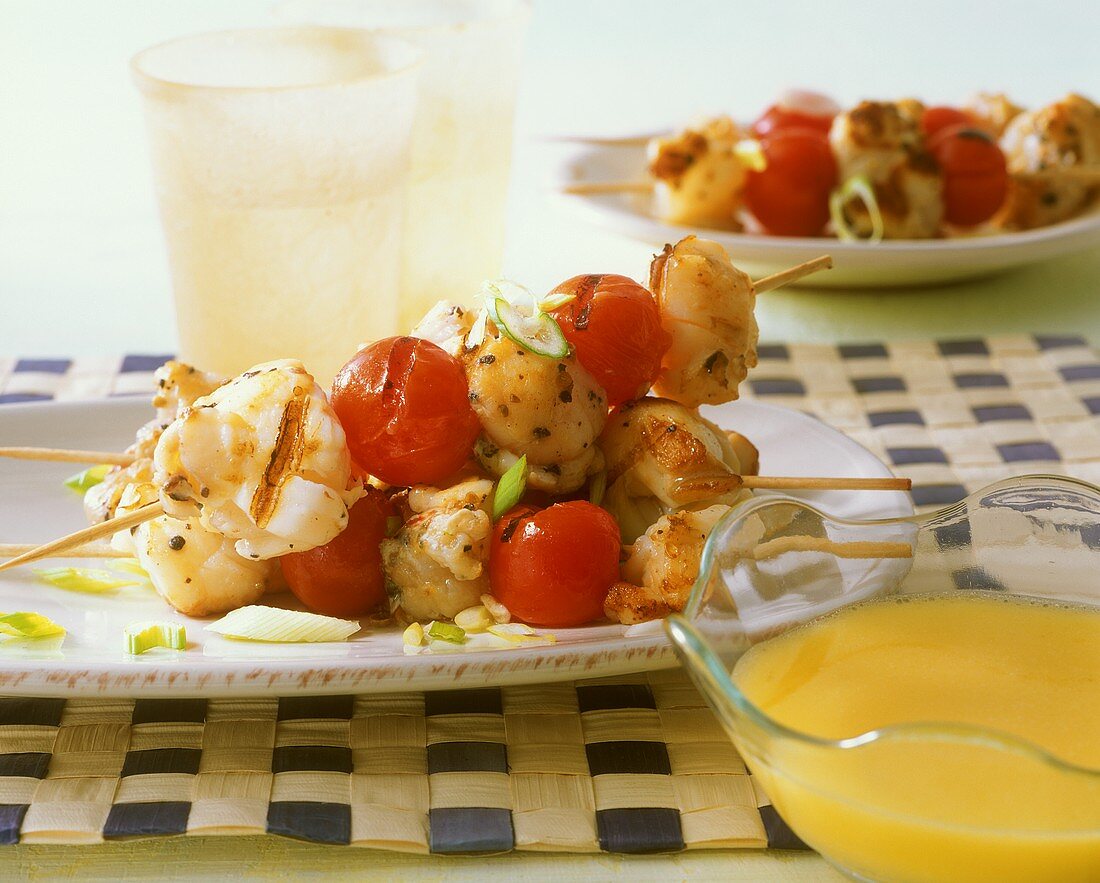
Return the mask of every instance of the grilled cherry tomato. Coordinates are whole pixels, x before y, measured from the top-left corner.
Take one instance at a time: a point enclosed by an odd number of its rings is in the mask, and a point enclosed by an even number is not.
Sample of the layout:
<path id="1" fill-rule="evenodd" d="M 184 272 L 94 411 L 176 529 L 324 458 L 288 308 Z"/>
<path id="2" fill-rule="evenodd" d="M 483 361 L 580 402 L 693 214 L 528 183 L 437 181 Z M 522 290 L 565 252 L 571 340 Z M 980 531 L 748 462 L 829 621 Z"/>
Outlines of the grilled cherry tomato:
<path id="1" fill-rule="evenodd" d="M 961 226 L 971 226 L 984 222 L 994 215 L 1003 204 L 1008 192 L 1008 176 L 1004 155 L 994 140 L 984 132 L 965 125 L 943 128 L 929 140 L 929 148 L 940 166 L 943 174 L 944 217 L 947 222 Z"/>
<path id="2" fill-rule="evenodd" d="M 552 627 L 578 626 L 604 616 L 603 603 L 609 588 L 620 578 L 619 567 L 621 540 L 618 524 L 607 511 L 586 501 L 573 501 L 555 504 L 541 511 L 529 506 L 519 506 L 504 515 L 496 526 L 491 543 L 489 569 L 493 594 L 516 618 L 533 625 Z"/>
<path id="3" fill-rule="evenodd" d="M 974 120 L 969 114 L 962 110 L 947 106 L 934 106 L 925 109 L 921 117 L 920 125 L 922 132 L 929 139 L 947 127 L 961 125 L 974 126 Z"/>
<path id="4" fill-rule="evenodd" d="M 406 486 L 420 483 L 433 484 L 451 475 L 468 460 L 481 426 L 468 400 L 469 392 L 464 370 L 458 361 L 435 344 L 415 337 L 396 337 L 379 341 L 358 352 L 341 370 L 334 381 L 331 402 L 347 436 L 347 443 L 353 459 L 363 470 L 389 484 Z"/>
<path id="5" fill-rule="evenodd" d="M 386 535 L 387 518 L 395 513 L 385 495 L 377 488 L 366 488 L 366 494 L 350 508 L 347 527 L 328 543 L 304 552 L 287 554 L 279 559 L 283 574 L 293 593 L 306 606 L 319 613 L 344 618 L 361 616 L 379 607 L 387 599 L 379 545 Z"/>
<path id="6" fill-rule="evenodd" d="M 773 235 L 800 236 L 818 236 L 829 219 L 829 195 L 837 183 L 838 171 L 828 138 L 818 130 L 803 128 L 790 128 L 776 131 L 761 141 L 766 164 L 762 171 L 748 173 L 745 191 L 745 204 L 765 229 Z"/>
<path id="7" fill-rule="evenodd" d="M 557 286 L 550 294 L 575 294 L 576 299 L 554 311 L 554 316 L 568 341 L 574 348 L 579 361 L 605 391 L 611 407 L 644 395 L 656 380 L 664 354 L 670 346 L 671 338 L 661 325 L 659 309 L 651 293 L 645 288 L 627 277 L 611 274 L 593 274 L 573 277 Z"/>
<path id="8" fill-rule="evenodd" d="M 802 91 L 794 91 L 786 94 L 775 104 L 769 107 L 765 111 L 751 126 L 752 133 L 758 138 L 763 138 L 779 130 L 790 128 L 809 128 L 827 135 L 839 108 L 832 99 L 818 93 Z"/>

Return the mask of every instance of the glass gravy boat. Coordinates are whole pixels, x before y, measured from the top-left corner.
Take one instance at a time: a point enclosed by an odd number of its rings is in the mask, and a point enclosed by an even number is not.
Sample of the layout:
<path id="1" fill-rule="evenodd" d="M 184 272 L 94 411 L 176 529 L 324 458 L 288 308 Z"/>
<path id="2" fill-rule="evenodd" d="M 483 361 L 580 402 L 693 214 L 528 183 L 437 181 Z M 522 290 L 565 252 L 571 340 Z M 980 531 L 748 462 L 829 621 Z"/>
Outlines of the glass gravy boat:
<path id="1" fill-rule="evenodd" d="M 800 837 L 832 863 L 858 879 L 899 881 L 994 880 L 1100 880 L 1100 770 L 1075 765 L 1026 740 L 987 728 L 953 723 L 894 724 L 832 741 L 783 726 L 751 702 L 730 679 L 731 664 L 752 645 L 842 607 L 887 594 L 927 595 L 974 589 L 1100 607 L 1100 488 L 1065 477 L 1027 476 L 998 482 L 941 511 L 898 519 L 853 522 L 834 518 L 790 497 L 764 496 L 731 511 L 709 536 L 691 598 L 682 616 L 671 616 L 664 625 L 682 661 L 778 812 Z M 944 752 L 962 752 L 973 781 L 945 780 L 935 767 Z M 899 762 L 922 756 L 931 772 L 925 777 L 896 776 Z M 949 796 L 958 787 L 986 789 L 978 811 Z M 1027 802 L 1026 818 L 1005 808 Z M 1095 716 L 1100 739 L 1100 692 Z"/>

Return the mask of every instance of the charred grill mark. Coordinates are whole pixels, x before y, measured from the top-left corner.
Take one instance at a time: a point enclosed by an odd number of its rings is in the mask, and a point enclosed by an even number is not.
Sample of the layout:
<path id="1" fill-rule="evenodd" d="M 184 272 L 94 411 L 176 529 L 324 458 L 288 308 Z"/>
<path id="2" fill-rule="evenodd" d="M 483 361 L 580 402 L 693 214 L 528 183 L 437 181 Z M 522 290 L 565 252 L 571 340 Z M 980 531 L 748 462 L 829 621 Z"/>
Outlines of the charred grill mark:
<path id="1" fill-rule="evenodd" d="M 509 542 L 523 519 L 523 516 L 516 516 L 508 521 L 508 522 L 501 534 L 500 542 L 505 543 Z"/>
<path id="2" fill-rule="evenodd" d="M 709 453 L 702 441 L 690 432 L 677 432 L 676 423 L 660 418 L 649 418 L 642 428 L 641 436 L 643 445 L 652 455 L 661 468 L 673 472 L 705 463 L 709 457 Z"/>
<path id="3" fill-rule="evenodd" d="M 666 265 L 673 253 L 673 246 L 666 243 L 663 250 L 660 255 L 655 256 L 650 266 L 649 288 L 660 301 L 660 295 L 663 287 Z"/>
<path id="4" fill-rule="evenodd" d="M 592 274 L 581 277 L 575 291 L 576 297 L 575 304 L 580 305 L 579 311 L 574 307 L 572 311 L 574 330 L 585 331 L 589 325 L 592 300 L 597 289 L 604 276 L 600 274 Z"/>
<path id="5" fill-rule="evenodd" d="M 254 523 L 261 529 L 266 527 L 277 506 L 282 486 L 288 476 L 300 466 L 306 441 L 306 420 L 309 408 L 309 398 L 302 392 L 289 400 L 284 408 L 275 443 L 262 478 L 250 503 L 250 514 Z M 296 386 L 295 392 L 300 393 Z"/>
<path id="6" fill-rule="evenodd" d="M 674 483 L 677 499 L 684 502 L 704 500 L 720 495 L 734 492 L 743 486 L 741 477 L 731 472 L 728 476 L 714 476 L 702 478 L 680 477 Z"/>

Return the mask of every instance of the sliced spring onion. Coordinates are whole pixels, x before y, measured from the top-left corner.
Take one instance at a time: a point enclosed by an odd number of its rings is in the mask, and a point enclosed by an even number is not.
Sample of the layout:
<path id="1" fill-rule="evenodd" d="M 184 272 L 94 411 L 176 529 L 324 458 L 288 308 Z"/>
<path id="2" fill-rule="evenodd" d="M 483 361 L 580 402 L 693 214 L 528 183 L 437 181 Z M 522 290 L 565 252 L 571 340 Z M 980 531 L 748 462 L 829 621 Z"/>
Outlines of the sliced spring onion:
<path id="1" fill-rule="evenodd" d="M 511 612 L 491 594 L 486 593 L 480 596 L 480 600 L 482 604 L 490 613 L 496 623 L 501 624 L 511 622 Z"/>
<path id="2" fill-rule="evenodd" d="M 496 314 L 494 319 L 505 335 L 514 342 L 537 355 L 557 359 L 563 358 L 569 354 L 569 344 L 557 322 L 549 314 L 539 311 L 532 314 L 525 314 L 502 298 L 498 298 L 494 303 L 493 310 Z"/>
<path id="3" fill-rule="evenodd" d="M 71 476 L 64 481 L 64 485 L 82 494 L 92 487 L 102 482 L 113 467 L 108 464 L 100 464 L 89 467 L 82 471 Z"/>
<path id="4" fill-rule="evenodd" d="M 30 612 L 14 612 L 16 613 L 0 614 L 0 634 L 18 638 L 38 638 L 62 635 L 66 633 L 64 628 L 41 614 Z"/>
<path id="5" fill-rule="evenodd" d="M 550 295 L 538 303 L 538 309 L 543 312 L 551 312 L 577 299 L 577 294 L 559 293 Z"/>
<path id="6" fill-rule="evenodd" d="M 490 312 L 490 318 L 497 322 L 494 305 L 497 300 L 502 299 L 521 311 L 529 314 L 534 312 L 537 308 L 535 295 L 527 288 L 509 279 L 501 278 L 485 281 L 482 286 L 481 297 Z"/>
<path id="7" fill-rule="evenodd" d="M 122 557 L 110 560 L 107 566 L 112 570 L 130 573 L 142 577 L 144 580 L 149 578 L 147 571 L 141 566 L 137 558 L 129 557 Z"/>
<path id="8" fill-rule="evenodd" d="M 547 311 L 569 302 L 574 297 L 569 295 L 553 295 L 540 302 L 531 291 L 507 279 L 496 279 L 483 282 L 481 294 L 488 316 L 509 339 L 536 354 L 551 358 L 562 358 L 569 354 L 569 344 L 557 323 Z M 484 334 L 476 328 L 466 337 L 468 341 L 480 342 Z"/>
<path id="9" fill-rule="evenodd" d="M 485 632 L 490 626 L 495 624 L 495 620 L 488 609 L 484 606 L 479 604 L 462 610 L 454 616 L 454 623 L 468 633 Z"/>
<path id="10" fill-rule="evenodd" d="M 424 630 L 421 624 L 417 622 L 413 622 L 403 631 L 403 644 L 412 647 L 418 647 L 424 644 Z"/>
<path id="11" fill-rule="evenodd" d="M 829 204 L 830 215 L 839 239 L 847 241 L 860 241 L 879 242 L 884 238 L 884 224 L 882 214 L 872 184 L 866 176 L 856 176 L 849 179 L 830 195 Z M 858 198 L 866 208 L 872 225 L 872 231 L 869 239 L 863 240 L 850 225 L 845 217 L 844 208 L 854 198 Z"/>
<path id="12" fill-rule="evenodd" d="M 145 622 L 128 625 L 124 630 L 127 652 L 132 655 L 139 655 L 151 649 L 160 647 L 175 650 L 185 650 L 187 645 L 186 630 L 182 624 L 169 622 Z"/>
<path id="13" fill-rule="evenodd" d="M 358 622 L 305 612 L 287 610 L 260 605 L 250 605 L 232 611 L 212 624 L 206 626 L 206 630 L 230 638 L 258 641 L 287 643 L 343 641 L 360 629 Z"/>
<path id="14" fill-rule="evenodd" d="M 594 475 L 591 480 L 589 490 L 589 500 L 592 504 L 597 506 L 601 505 L 606 492 L 607 482 L 607 474 L 605 470 L 601 470 Z"/>
<path id="15" fill-rule="evenodd" d="M 556 643 L 556 638 L 553 634 L 537 632 L 529 626 L 522 623 L 506 623 L 492 626 L 488 628 L 488 632 L 508 642 L 517 644 L 534 643 Z"/>
<path id="16" fill-rule="evenodd" d="M 733 152 L 749 170 L 756 172 L 762 171 L 768 166 L 761 142 L 754 139 L 743 139 L 734 145 Z"/>
<path id="17" fill-rule="evenodd" d="M 50 584 L 62 589 L 90 594 L 100 594 L 112 592 L 122 587 L 140 584 L 143 580 L 135 576 L 123 577 L 105 570 L 89 568 L 62 567 L 58 568 L 38 569 L 33 571 L 38 578 Z"/>
<path id="18" fill-rule="evenodd" d="M 465 345 L 467 350 L 478 347 L 484 341 L 487 323 L 489 317 L 487 309 L 482 309 L 478 313 L 466 337 Z"/>
<path id="19" fill-rule="evenodd" d="M 502 475 L 497 484 L 494 496 L 492 517 L 494 522 L 498 520 L 521 500 L 525 492 L 528 474 L 527 457 L 524 455 Z"/>
<path id="20" fill-rule="evenodd" d="M 462 644 L 466 642 L 466 634 L 465 630 L 455 624 L 436 621 L 431 621 L 424 630 L 425 635 L 431 640 L 440 640 L 454 644 Z"/>

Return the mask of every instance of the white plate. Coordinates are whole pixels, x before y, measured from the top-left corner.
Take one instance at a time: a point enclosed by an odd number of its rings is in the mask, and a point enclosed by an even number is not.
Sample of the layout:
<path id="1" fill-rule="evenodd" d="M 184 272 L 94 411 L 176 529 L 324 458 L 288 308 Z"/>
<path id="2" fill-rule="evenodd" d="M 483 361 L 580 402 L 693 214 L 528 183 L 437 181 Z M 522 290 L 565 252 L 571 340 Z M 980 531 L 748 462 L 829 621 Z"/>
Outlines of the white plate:
<path id="1" fill-rule="evenodd" d="M 556 646 L 405 656 L 399 630 L 392 628 L 363 632 L 347 643 L 286 645 L 232 641 L 204 632 L 204 621 L 177 615 L 149 589 L 122 589 L 117 595 L 98 596 L 69 592 L 42 583 L 26 568 L 0 574 L 0 612 L 34 611 L 61 623 L 69 631 L 61 647 L 0 646 L 0 694 L 79 696 L 83 695 L 204 696 L 385 691 L 544 682 L 671 667 L 676 661 L 657 623 L 628 634 L 622 626 L 602 625 L 556 631 Z M 884 465 L 854 441 L 798 412 L 749 401 L 711 410 L 707 416 L 728 427 L 740 429 L 760 447 L 763 471 L 773 474 L 882 477 L 890 473 Z M 120 451 L 150 412 L 144 401 L 132 399 L 91 403 L 0 406 L 0 445 L 37 445 Z M 73 465 L 0 460 L 0 542 L 41 542 L 84 526 L 79 498 L 61 482 L 74 471 Z M 806 495 L 828 511 L 851 517 L 888 517 L 912 513 L 908 495 L 894 492 L 861 493 L 828 492 Z M 127 624 L 150 619 L 184 621 L 190 645 L 184 653 L 156 650 L 135 658 L 124 653 L 122 631 Z M 71 561 L 76 566 L 103 566 L 104 561 Z"/>
<path id="2" fill-rule="evenodd" d="M 899 240 L 876 243 L 842 242 L 834 238 L 779 237 L 683 227 L 665 223 L 655 216 L 650 195 L 635 193 L 575 195 L 558 192 L 557 197 L 565 206 L 591 223 L 658 248 L 692 233 L 718 241 L 728 250 L 737 265 L 754 276 L 762 276 L 827 253 L 834 257 L 834 269 L 808 277 L 803 284 L 814 287 L 883 287 L 941 283 L 982 276 L 1100 245 L 1100 209 L 1060 224 L 1024 232 L 935 240 Z M 645 167 L 644 148 L 599 146 L 572 152 L 560 165 L 557 184 L 593 181 L 639 180 Z"/>

